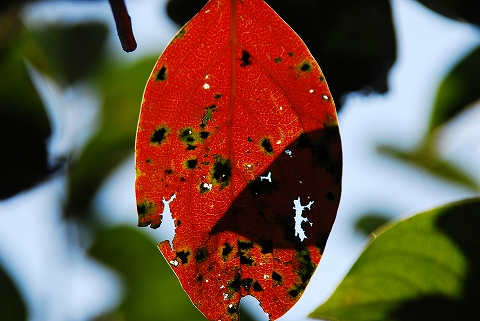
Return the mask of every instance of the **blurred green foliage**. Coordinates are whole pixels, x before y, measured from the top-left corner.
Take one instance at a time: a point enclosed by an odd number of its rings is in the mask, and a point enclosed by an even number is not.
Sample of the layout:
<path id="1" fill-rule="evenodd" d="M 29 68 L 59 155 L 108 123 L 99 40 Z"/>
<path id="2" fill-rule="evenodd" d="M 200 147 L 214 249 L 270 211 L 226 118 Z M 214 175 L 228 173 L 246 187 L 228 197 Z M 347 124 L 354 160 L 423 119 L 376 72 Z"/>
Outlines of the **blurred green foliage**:
<path id="1" fill-rule="evenodd" d="M 27 320 L 27 314 L 26 305 L 21 295 L 17 289 L 15 285 L 9 277 L 7 273 L 3 270 L 0 264 L 0 319 L 3 321 L 18 321 Z"/>

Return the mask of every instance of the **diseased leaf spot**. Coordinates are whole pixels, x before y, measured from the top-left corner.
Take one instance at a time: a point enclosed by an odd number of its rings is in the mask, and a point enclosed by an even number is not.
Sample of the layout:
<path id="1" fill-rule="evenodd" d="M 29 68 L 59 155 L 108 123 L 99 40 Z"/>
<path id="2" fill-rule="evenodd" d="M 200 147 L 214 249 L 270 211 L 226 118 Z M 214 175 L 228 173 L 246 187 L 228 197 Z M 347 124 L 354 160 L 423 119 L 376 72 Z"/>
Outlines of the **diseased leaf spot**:
<path id="1" fill-rule="evenodd" d="M 185 35 L 186 31 L 185 27 L 182 27 L 175 36 L 174 40 L 175 39 L 176 40 L 180 40 Z"/>
<path id="2" fill-rule="evenodd" d="M 207 139 L 210 133 L 211 132 L 200 132 L 200 137 L 203 139 Z"/>
<path id="3" fill-rule="evenodd" d="M 240 251 L 240 264 L 249 265 L 249 266 L 253 265 L 254 261 L 249 255 L 249 251 L 253 248 L 253 242 L 242 241 L 238 241 L 238 247 Z"/>
<path id="4" fill-rule="evenodd" d="M 177 258 L 179 258 L 182 265 L 188 263 L 188 258 L 191 252 L 183 250 L 179 252 L 176 252 Z"/>
<path id="5" fill-rule="evenodd" d="M 166 80 L 167 75 L 167 71 L 166 66 L 162 66 L 158 72 L 156 76 L 156 80 L 158 81 L 162 81 Z"/>
<path id="6" fill-rule="evenodd" d="M 306 61 L 302 63 L 300 67 L 300 70 L 304 72 L 310 72 L 312 70 L 312 66 L 310 62 L 308 61 Z"/>
<path id="7" fill-rule="evenodd" d="M 293 52 L 289 52 L 288 54 L 290 57 L 294 57 L 294 53 Z"/>
<path id="8" fill-rule="evenodd" d="M 212 97 L 217 100 L 221 98 L 222 96 L 222 94 L 221 93 L 217 93 Z"/>
<path id="9" fill-rule="evenodd" d="M 295 290 L 291 290 L 288 292 L 291 297 L 295 298 L 299 295 L 299 291 L 294 289 Z"/>
<path id="10" fill-rule="evenodd" d="M 335 200 L 335 197 L 333 193 L 332 192 L 328 192 L 330 193 L 325 194 L 325 197 L 329 200 Z"/>
<path id="11" fill-rule="evenodd" d="M 254 245 L 253 242 L 243 241 L 239 240 L 241 241 L 238 241 L 238 246 L 239 250 L 244 251 L 244 250 L 248 250 L 252 249 Z"/>
<path id="12" fill-rule="evenodd" d="M 263 149 L 266 153 L 270 155 L 273 154 L 273 148 L 268 138 L 263 138 L 260 144 Z"/>
<path id="13" fill-rule="evenodd" d="M 239 59 L 242 61 L 240 65 L 240 66 L 244 68 L 252 64 L 251 56 L 247 51 L 243 50 L 242 51 L 242 57 Z"/>
<path id="14" fill-rule="evenodd" d="M 202 125 L 205 125 L 206 126 L 208 121 L 213 121 L 213 112 L 216 108 L 217 110 L 217 105 L 213 104 L 205 108 L 206 109 L 206 113 L 205 114 L 202 118 Z M 205 126 L 201 126 L 203 127 Z"/>
<path id="15" fill-rule="evenodd" d="M 240 292 L 241 280 L 239 275 L 236 275 L 234 279 L 232 281 L 228 282 L 227 281 L 227 286 L 230 291 L 233 292 Z"/>
<path id="16" fill-rule="evenodd" d="M 142 202 L 137 204 L 137 213 L 139 218 L 142 218 L 151 213 L 154 213 L 157 205 L 153 202 L 150 202 L 145 200 L 145 201 Z"/>
<path id="17" fill-rule="evenodd" d="M 198 162 L 197 159 L 191 159 L 186 162 L 186 168 L 189 169 L 194 169 L 196 167 Z"/>
<path id="18" fill-rule="evenodd" d="M 201 263 L 205 261 L 206 260 L 208 256 L 208 252 L 207 248 L 201 248 L 199 249 L 198 249 L 195 255 L 195 259 L 197 263 Z"/>
<path id="19" fill-rule="evenodd" d="M 150 142 L 155 145 L 159 145 L 160 144 L 164 141 L 166 136 L 168 132 L 166 128 L 162 126 L 156 129 L 155 129 L 150 139 Z"/>
<path id="20" fill-rule="evenodd" d="M 249 291 L 252 285 L 253 281 L 253 279 L 251 278 L 247 278 L 242 280 L 241 281 L 241 286 L 247 291 Z"/>
<path id="21" fill-rule="evenodd" d="M 198 147 L 195 145 L 188 144 L 186 150 L 190 150 L 188 151 L 194 150 Z"/>
<path id="22" fill-rule="evenodd" d="M 233 247 L 227 242 L 225 242 L 223 247 L 222 250 L 222 257 L 224 261 L 226 261 L 233 250 Z"/>
<path id="23" fill-rule="evenodd" d="M 176 225 L 177 227 L 181 225 L 181 220 L 176 219 L 178 220 L 176 220 Z"/>
<path id="24" fill-rule="evenodd" d="M 278 57 L 274 59 L 274 62 L 278 64 L 279 63 L 283 60 L 282 59 L 281 57 Z"/>
<path id="25" fill-rule="evenodd" d="M 319 81 L 321 82 L 325 82 L 325 78 L 322 74 L 320 77 L 319 75 Z"/>
<path id="26" fill-rule="evenodd" d="M 227 312 L 230 314 L 235 314 L 237 313 L 239 309 L 238 304 L 229 304 L 227 308 Z"/>
<path id="27" fill-rule="evenodd" d="M 203 279 L 203 275 L 199 274 L 197 277 L 197 282 L 201 282 Z"/>
<path id="28" fill-rule="evenodd" d="M 149 158 L 148 157 L 145 161 L 145 163 L 150 164 L 151 163 L 151 159 Z"/>
<path id="29" fill-rule="evenodd" d="M 247 138 L 248 142 L 253 142 L 254 141 L 249 135 Z"/>
<path id="30" fill-rule="evenodd" d="M 213 172 L 212 175 L 215 181 L 220 185 L 222 189 L 229 185 L 230 184 L 231 174 L 231 164 L 229 160 L 228 159 L 224 159 L 220 157 L 217 157 L 214 164 L 213 168 Z"/>
<path id="31" fill-rule="evenodd" d="M 304 249 L 298 252 L 296 257 L 300 265 L 299 269 L 298 269 L 297 273 L 301 279 L 302 283 L 307 284 L 314 272 L 316 267 L 315 263 L 312 262 L 310 255 L 310 251 L 306 248 L 304 248 Z"/>
<path id="32" fill-rule="evenodd" d="M 204 194 L 211 191 L 212 187 L 213 187 L 212 184 L 209 184 L 205 182 L 201 182 L 199 186 L 199 190 L 201 194 Z"/>
<path id="33" fill-rule="evenodd" d="M 261 252 L 262 254 L 266 254 L 273 253 L 273 243 L 272 239 L 265 240 L 265 239 L 260 238 L 259 240 L 259 244 L 261 248 Z"/>
<path id="34" fill-rule="evenodd" d="M 173 173 L 172 169 L 166 169 L 165 172 L 167 174 L 172 174 Z"/>
<path id="35" fill-rule="evenodd" d="M 253 287 L 254 291 L 258 292 L 263 291 L 263 289 L 261 285 L 256 281 L 253 282 Z"/>
<path id="36" fill-rule="evenodd" d="M 272 274 L 272 280 L 274 280 L 276 284 L 276 285 L 280 285 L 283 284 L 283 279 L 281 275 L 274 271 Z"/>

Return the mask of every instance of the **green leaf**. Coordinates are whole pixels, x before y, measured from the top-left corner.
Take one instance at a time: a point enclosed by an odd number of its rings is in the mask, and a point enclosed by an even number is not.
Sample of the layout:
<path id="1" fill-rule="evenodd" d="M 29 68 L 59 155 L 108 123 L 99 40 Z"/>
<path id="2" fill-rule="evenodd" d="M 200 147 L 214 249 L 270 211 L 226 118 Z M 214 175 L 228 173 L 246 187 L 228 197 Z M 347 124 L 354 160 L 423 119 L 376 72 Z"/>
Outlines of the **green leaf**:
<path id="1" fill-rule="evenodd" d="M 432 135 L 419 147 L 413 150 L 409 151 L 400 150 L 391 146 L 380 146 L 376 148 L 378 152 L 391 157 L 404 161 L 421 168 L 443 179 L 466 187 L 475 191 L 479 191 L 480 189 L 476 181 L 472 178 L 460 168 L 449 162 L 440 158 L 435 149 L 435 135 Z"/>
<path id="2" fill-rule="evenodd" d="M 19 321 L 27 319 L 27 315 L 26 306 L 18 290 L 12 281 L 0 265 L 0 319 L 3 321 Z"/>
<path id="3" fill-rule="evenodd" d="M 59 83 L 63 83 L 70 84 L 92 74 L 99 65 L 103 57 L 103 51 L 108 33 L 108 28 L 104 23 L 97 22 L 69 25 L 55 25 L 38 30 L 35 35 L 45 51 L 54 74 Z"/>
<path id="4" fill-rule="evenodd" d="M 67 216 L 88 217 L 90 202 L 105 177 L 129 155 L 134 152 L 135 135 L 142 96 L 146 81 L 157 58 L 150 57 L 133 64 L 125 65 L 115 65 L 107 67 L 99 76 L 98 87 L 103 99 L 101 115 L 101 126 L 89 142 L 72 168 L 69 178 L 69 197 L 66 210 Z"/>
<path id="5" fill-rule="evenodd" d="M 313 312 L 310 317 L 327 320 L 355 321 L 370 320 L 394 321 L 429 320 L 471 320 L 476 318 L 480 311 L 480 239 L 477 234 L 480 229 L 480 199 L 472 199 L 437 208 L 417 215 L 382 229 L 362 254 L 330 298 Z"/>
<path id="6" fill-rule="evenodd" d="M 25 44 L 29 41 L 28 34 L 19 19 L 15 11 L 0 16 L 0 24 L 2 28 L 0 35 L 0 147 L 2 153 L 0 160 L 0 199 L 8 198 L 26 189 L 30 188 L 43 179 L 52 172 L 47 161 L 47 150 L 46 141 L 51 133 L 51 129 L 48 117 L 43 104 L 31 80 L 25 60 Z M 30 47 L 29 57 L 34 58 L 42 55 L 38 48 Z"/>
<path id="7" fill-rule="evenodd" d="M 388 222 L 389 218 L 382 214 L 374 213 L 369 213 L 360 217 L 355 223 L 355 230 L 356 230 L 367 236 L 372 233 L 381 226 Z"/>
<path id="8" fill-rule="evenodd" d="M 444 79 L 438 89 L 434 105 L 433 112 L 431 119 L 429 131 L 431 133 L 437 128 L 450 120 L 473 103 L 480 100 L 480 46 L 478 46 L 452 69 L 448 75 Z"/>

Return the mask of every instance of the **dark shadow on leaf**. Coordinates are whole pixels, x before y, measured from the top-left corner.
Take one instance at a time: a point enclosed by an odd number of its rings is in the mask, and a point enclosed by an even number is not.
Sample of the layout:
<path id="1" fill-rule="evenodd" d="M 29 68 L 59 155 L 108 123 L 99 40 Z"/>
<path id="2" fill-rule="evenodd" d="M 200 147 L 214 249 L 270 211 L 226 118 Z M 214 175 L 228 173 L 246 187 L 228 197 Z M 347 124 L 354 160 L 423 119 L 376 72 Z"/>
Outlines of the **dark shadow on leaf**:
<path id="1" fill-rule="evenodd" d="M 227 212 L 212 229 L 211 234 L 215 234 L 223 231 L 230 231 L 243 236 L 261 246 L 264 250 L 268 248 L 297 248 L 315 245 L 322 253 L 335 218 L 340 197 L 342 166 L 342 155 L 338 127 L 326 127 L 319 130 L 302 135 L 278 155 L 273 162 L 263 174 L 248 182 L 246 187 L 236 198 Z M 303 207 L 313 200 L 310 210 L 305 209 L 302 216 L 308 218 L 308 222 L 303 222 L 301 226 L 307 237 L 302 243 L 295 233 L 295 217 L 294 202 L 298 198 Z"/>
<path id="2" fill-rule="evenodd" d="M 478 232 L 480 229 L 480 215 L 478 203 L 463 204 L 460 212 L 455 206 L 446 208 L 437 221 L 437 227 L 442 231 L 460 248 L 468 262 L 468 271 L 462 285 L 463 291 L 462 296 L 458 299 L 449 298 L 441 295 L 428 296 L 405 302 L 402 306 L 392 313 L 391 320 L 403 321 L 422 320 L 435 320 L 439 321 L 462 320 L 478 320 L 480 313 L 480 238 Z"/>

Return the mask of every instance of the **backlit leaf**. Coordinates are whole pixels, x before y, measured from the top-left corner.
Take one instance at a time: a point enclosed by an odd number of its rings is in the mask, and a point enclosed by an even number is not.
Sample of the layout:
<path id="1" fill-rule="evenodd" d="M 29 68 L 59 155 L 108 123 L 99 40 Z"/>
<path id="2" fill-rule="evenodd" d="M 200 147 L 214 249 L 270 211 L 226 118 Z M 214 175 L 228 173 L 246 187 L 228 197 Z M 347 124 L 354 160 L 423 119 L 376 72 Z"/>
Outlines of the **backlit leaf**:
<path id="1" fill-rule="evenodd" d="M 170 205 L 176 228 L 172 246 L 168 241 L 160 243 L 159 248 L 195 305 L 210 320 L 238 320 L 240 298 L 248 294 L 256 297 L 272 320 L 281 317 L 299 299 L 319 262 L 336 215 L 340 195 L 341 173 L 341 146 L 334 103 L 320 68 L 302 41 L 269 6 L 260 0 L 211 0 L 200 13 L 182 28 L 159 59 L 147 83 L 137 132 L 136 151 L 138 225 L 156 228 L 162 223 L 163 201 L 175 196 Z"/>
<path id="2" fill-rule="evenodd" d="M 352 0 L 336 1 L 302 0 L 266 0 L 268 4 L 295 30 L 306 44 L 314 57 L 321 62 L 322 69 L 326 76 L 333 96 L 336 100 L 337 110 L 340 110 L 344 95 L 354 91 L 361 91 L 367 93 L 374 91 L 383 93 L 388 91 L 388 85 L 387 78 L 390 68 L 396 60 L 396 40 L 392 17 L 390 1 L 379 0 L 361 1 Z M 203 0 L 168 0 L 167 13 L 177 24 L 182 25 L 190 19 L 207 1 Z"/>
<path id="3" fill-rule="evenodd" d="M 362 254 L 330 298 L 309 316 L 317 319 L 341 321 L 369 321 L 474 320 L 479 316 L 480 288 L 480 239 L 477 234 L 480 227 L 480 199 L 472 199 L 444 206 L 419 214 L 378 231 L 377 236 Z"/>

